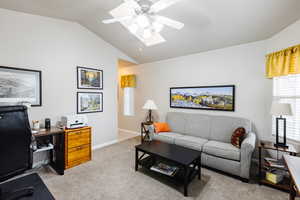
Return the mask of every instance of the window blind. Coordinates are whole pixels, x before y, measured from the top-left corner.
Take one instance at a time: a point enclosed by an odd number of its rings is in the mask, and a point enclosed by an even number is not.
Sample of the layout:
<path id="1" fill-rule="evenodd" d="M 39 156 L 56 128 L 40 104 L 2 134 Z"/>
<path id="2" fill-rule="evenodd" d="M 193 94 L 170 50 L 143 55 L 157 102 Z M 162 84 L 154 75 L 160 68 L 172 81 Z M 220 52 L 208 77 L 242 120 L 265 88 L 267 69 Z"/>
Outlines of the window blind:
<path id="1" fill-rule="evenodd" d="M 300 74 L 295 74 L 297 75 L 292 75 L 276 77 L 273 78 L 273 98 L 275 101 L 279 101 L 281 103 L 290 103 L 292 108 L 293 116 L 284 116 L 286 119 L 286 128 L 287 138 L 295 140 L 300 141 Z M 272 127 L 272 133 L 276 135 L 276 126 L 275 117 L 277 117 L 278 116 L 273 116 Z"/>
<path id="2" fill-rule="evenodd" d="M 127 116 L 134 116 L 134 89 L 136 88 L 130 87 L 125 87 L 124 90 L 124 115 Z"/>

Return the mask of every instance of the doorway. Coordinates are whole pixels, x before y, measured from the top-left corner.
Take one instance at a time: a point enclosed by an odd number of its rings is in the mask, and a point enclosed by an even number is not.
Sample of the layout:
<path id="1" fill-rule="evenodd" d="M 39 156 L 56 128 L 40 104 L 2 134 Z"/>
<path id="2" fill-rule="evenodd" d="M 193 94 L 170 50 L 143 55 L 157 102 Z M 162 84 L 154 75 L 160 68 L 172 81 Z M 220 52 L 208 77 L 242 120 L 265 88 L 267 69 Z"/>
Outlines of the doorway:
<path id="1" fill-rule="evenodd" d="M 121 83 L 121 77 L 124 75 L 128 75 L 130 72 L 130 67 L 136 66 L 138 64 L 123 59 L 119 59 L 118 62 L 118 115 L 118 142 L 122 141 L 139 136 L 140 134 L 131 130 L 126 125 L 130 119 L 130 118 L 134 117 L 134 88 L 121 88 L 120 81 Z"/>

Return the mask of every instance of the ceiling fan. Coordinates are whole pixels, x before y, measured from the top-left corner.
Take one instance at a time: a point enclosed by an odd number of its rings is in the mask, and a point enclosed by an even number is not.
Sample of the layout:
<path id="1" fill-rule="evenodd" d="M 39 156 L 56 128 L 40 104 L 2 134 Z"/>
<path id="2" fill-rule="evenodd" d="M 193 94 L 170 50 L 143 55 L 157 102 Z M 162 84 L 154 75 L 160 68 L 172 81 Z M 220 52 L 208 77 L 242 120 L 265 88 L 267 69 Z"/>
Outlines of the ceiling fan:
<path id="1" fill-rule="evenodd" d="M 148 46 L 154 45 L 166 41 L 160 34 L 165 25 L 175 29 L 179 30 L 183 28 L 184 24 L 180 22 L 174 20 L 157 14 L 159 11 L 163 10 L 176 3 L 181 0 L 161 0 L 157 1 L 153 0 L 124 0 L 124 2 L 119 6 L 111 11 L 109 12 L 114 18 L 101 21 L 105 24 L 109 24 L 119 22 L 129 30 L 133 34 Z"/>

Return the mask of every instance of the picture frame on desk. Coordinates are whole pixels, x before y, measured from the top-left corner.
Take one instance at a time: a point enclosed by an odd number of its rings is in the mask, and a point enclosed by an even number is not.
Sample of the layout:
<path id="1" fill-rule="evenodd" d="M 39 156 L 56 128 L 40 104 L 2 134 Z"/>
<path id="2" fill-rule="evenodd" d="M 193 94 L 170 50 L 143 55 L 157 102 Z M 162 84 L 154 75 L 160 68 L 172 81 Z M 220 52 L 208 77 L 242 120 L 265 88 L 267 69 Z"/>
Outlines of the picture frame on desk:
<path id="1" fill-rule="evenodd" d="M 30 103 L 31 106 L 42 106 L 42 71 L 22 68 L 9 67 L 5 66 L 0 66 L 0 86 L 1 84 L 0 93 L 0 105 L 13 105 L 25 103 Z"/>
<path id="2" fill-rule="evenodd" d="M 83 114 L 90 113 L 103 112 L 103 93 L 101 92 L 77 92 L 77 114 Z"/>

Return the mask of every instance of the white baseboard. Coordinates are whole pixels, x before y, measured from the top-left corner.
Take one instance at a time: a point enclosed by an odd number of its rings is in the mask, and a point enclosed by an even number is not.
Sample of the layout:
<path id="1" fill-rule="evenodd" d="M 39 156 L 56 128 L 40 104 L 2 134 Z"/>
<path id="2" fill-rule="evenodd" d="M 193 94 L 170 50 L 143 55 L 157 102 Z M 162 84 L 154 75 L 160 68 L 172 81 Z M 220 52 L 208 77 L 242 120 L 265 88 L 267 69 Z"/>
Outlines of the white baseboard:
<path id="1" fill-rule="evenodd" d="M 110 145 L 114 144 L 118 142 L 118 140 L 113 140 L 109 142 L 108 142 L 98 145 L 93 146 L 92 149 L 93 150 L 95 150 L 103 148 Z"/>
<path id="2" fill-rule="evenodd" d="M 118 140 L 113 140 L 102 144 L 96 145 L 92 147 L 92 150 L 95 150 L 100 149 L 105 147 L 119 142 Z M 133 131 L 124 129 L 117 129 L 120 131 L 133 134 L 134 135 L 140 136 L 140 133 L 138 132 Z"/>
<path id="3" fill-rule="evenodd" d="M 117 130 L 124 132 L 133 134 L 139 136 L 142 134 L 138 132 L 125 129 L 120 129 L 120 128 Z"/>

